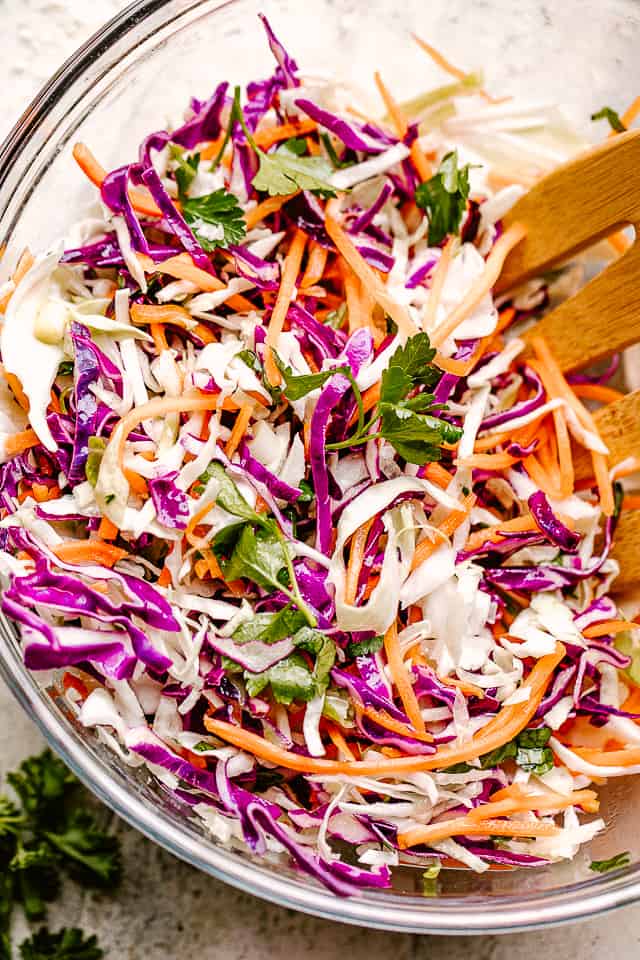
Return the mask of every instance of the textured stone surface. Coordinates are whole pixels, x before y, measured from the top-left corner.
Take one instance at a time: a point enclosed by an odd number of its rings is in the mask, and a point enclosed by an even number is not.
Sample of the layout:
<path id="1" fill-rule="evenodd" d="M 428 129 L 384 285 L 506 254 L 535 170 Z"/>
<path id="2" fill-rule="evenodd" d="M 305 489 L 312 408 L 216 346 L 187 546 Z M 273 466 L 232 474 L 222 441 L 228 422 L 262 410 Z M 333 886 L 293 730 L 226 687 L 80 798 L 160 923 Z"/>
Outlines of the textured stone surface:
<path id="1" fill-rule="evenodd" d="M 207 960 L 258 960 L 288 956 L 324 960 L 343 956 L 353 960 L 368 960 L 391 955 L 394 960 L 429 957 L 437 952 L 439 960 L 460 960 L 470 954 L 477 960 L 532 960 L 543 955 L 594 960 L 609 957 L 625 960 L 637 957 L 640 943 L 640 908 L 629 908 L 614 915 L 574 927 L 501 937 L 463 938 L 425 938 L 363 930 L 292 913 L 238 892 L 186 866 L 119 821 L 113 825 L 122 838 L 126 869 L 124 885 L 114 898 L 84 892 L 69 884 L 62 900 L 50 910 L 50 925 L 77 924 L 97 934 L 113 960 L 166 960 L 186 951 Z M 103 22 L 126 5 L 122 0 L 0 0 L 0 88 L 11 94 L 0 99 L 0 137 L 36 91 L 61 62 Z M 40 735 L 0 681 L 0 782 L 5 772 L 42 745 Z M 16 925 L 16 942 L 24 933 L 22 922 Z M 104 818 L 116 819 L 105 809 Z"/>

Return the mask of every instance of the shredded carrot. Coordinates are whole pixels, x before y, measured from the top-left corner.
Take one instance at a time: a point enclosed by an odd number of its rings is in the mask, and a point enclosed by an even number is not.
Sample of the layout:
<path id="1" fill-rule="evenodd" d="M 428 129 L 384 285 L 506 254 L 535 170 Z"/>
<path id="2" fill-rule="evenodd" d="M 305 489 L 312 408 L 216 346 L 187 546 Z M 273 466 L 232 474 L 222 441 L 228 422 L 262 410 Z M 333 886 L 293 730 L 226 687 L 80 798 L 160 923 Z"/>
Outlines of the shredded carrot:
<path id="1" fill-rule="evenodd" d="M 343 755 L 347 760 L 356 761 L 356 756 L 339 729 L 334 723 L 326 721 L 325 728 L 328 735 L 338 751 L 338 753 Z"/>
<path id="2" fill-rule="evenodd" d="M 371 330 L 375 341 L 377 332 L 373 324 L 373 316 L 374 302 L 362 285 L 359 279 L 345 261 L 342 266 L 343 270 L 345 294 L 347 306 L 348 328 L 350 333 L 361 328 L 367 328 Z"/>
<path id="3" fill-rule="evenodd" d="M 269 321 L 266 339 L 265 370 L 271 385 L 280 385 L 282 378 L 273 356 L 273 350 L 276 346 L 286 318 L 287 312 L 292 301 L 306 243 L 306 235 L 302 230 L 297 229 L 282 265 L 281 281 L 275 305 Z"/>
<path id="4" fill-rule="evenodd" d="M 225 450 L 226 455 L 231 459 L 245 434 L 251 418 L 253 410 L 252 404 L 243 404 L 241 407 L 236 419 L 230 436 L 226 443 Z"/>
<path id="5" fill-rule="evenodd" d="M 538 528 L 532 515 L 527 514 L 476 531 L 469 536 L 464 546 L 464 551 L 473 551 L 483 546 L 485 542 L 494 541 L 498 542 L 505 538 L 502 534 L 511 534 L 517 532 L 532 532 L 537 530 Z"/>
<path id="6" fill-rule="evenodd" d="M 82 699 L 86 699 L 89 693 L 87 686 L 80 679 L 70 672 L 66 671 L 63 676 L 62 681 L 65 691 L 71 689 L 72 689 L 79 693 Z"/>
<path id="7" fill-rule="evenodd" d="M 390 295 L 376 273 L 363 258 L 338 221 L 340 202 L 337 197 L 328 202 L 325 213 L 325 225 L 328 233 L 338 251 L 346 261 L 357 276 L 363 286 L 396 324 L 400 333 L 405 336 L 411 336 L 417 332 L 407 309 Z"/>
<path id="8" fill-rule="evenodd" d="M 49 500 L 58 498 L 60 495 L 60 491 L 57 485 L 50 487 L 45 484 L 42 484 L 34 482 L 31 488 L 31 494 L 34 500 L 41 503 Z"/>
<path id="9" fill-rule="evenodd" d="M 454 677 L 438 675 L 438 679 L 443 685 L 452 687 L 458 689 L 467 696 L 473 696 L 483 700 L 485 696 L 483 689 L 473 684 L 468 682 Z"/>
<path id="10" fill-rule="evenodd" d="M 374 518 L 371 518 L 358 528 L 351 539 L 351 545 L 345 583 L 345 602 L 352 605 L 355 603 L 360 574 L 362 567 L 367 540 Z"/>
<path id="11" fill-rule="evenodd" d="M 162 569 L 157 581 L 157 585 L 161 587 L 166 587 L 170 585 L 172 581 L 171 573 L 166 564 Z"/>
<path id="12" fill-rule="evenodd" d="M 633 766 L 640 765 L 640 747 L 612 750 L 602 750 L 591 748 L 572 747 L 571 749 L 579 756 L 592 764 L 600 766 Z"/>
<path id="13" fill-rule="evenodd" d="M 513 791 L 511 797 L 501 796 L 497 799 L 491 798 L 491 802 L 482 804 L 467 813 L 465 818 L 474 822 L 482 822 L 486 820 L 523 812 L 534 812 L 557 811 L 572 806 L 581 806 L 586 812 L 593 813 L 597 812 L 599 805 L 597 794 L 592 790 L 586 790 L 574 791 L 568 795 L 554 794 L 530 794 L 521 789 Z"/>
<path id="14" fill-rule="evenodd" d="M 553 419 L 556 433 L 560 479 L 560 493 L 563 498 L 569 497 L 574 491 L 574 467 L 570 440 L 565 413 L 562 408 L 553 410 Z"/>
<path id="15" fill-rule="evenodd" d="M 445 279 L 448 272 L 457 239 L 451 236 L 447 240 L 442 250 L 438 261 L 433 272 L 429 293 L 424 309 L 422 320 L 422 328 L 428 332 L 432 331 L 435 325 L 438 307 L 440 300 Z"/>
<path id="16" fill-rule="evenodd" d="M 623 125 L 628 129 L 640 112 L 640 96 L 637 96 L 620 118 Z"/>
<path id="17" fill-rule="evenodd" d="M 464 507 L 464 511 L 452 511 L 437 528 L 441 536 L 433 540 L 427 539 L 423 540 L 416 546 L 410 570 L 414 570 L 436 551 L 439 546 L 444 542 L 444 538 L 449 538 L 464 521 L 476 500 L 475 494 L 470 493 L 461 501 Z"/>
<path id="18" fill-rule="evenodd" d="M 107 517 L 102 517 L 98 530 L 98 536 L 104 540 L 115 540 L 119 533 L 118 527 Z"/>
<path id="19" fill-rule="evenodd" d="M 424 477 L 434 483 L 442 489 L 446 489 L 449 485 L 453 478 L 451 474 L 443 467 L 437 461 L 428 463 L 424 472 Z"/>
<path id="20" fill-rule="evenodd" d="M 128 556 L 127 551 L 100 540 L 69 540 L 51 548 L 53 553 L 63 562 L 73 564 L 97 563 L 106 567 L 113 567 L 114 564 Z"/>
<path id="21" fill-rule="evenodd" d="M 6 437 L 4 444 L 4 451 L 7 458 L 12 458 L 35 446 L 40 442 L 38 437 L 32 429 L 27 429 Z"/>
<path id="22" fill-rule="evenodd" d="M 448 60 L 434 47 L 416 35 L 412 34 L 414 40 L 431 58 L 439 67 L 452 76 L 459 80 L 467 80 L 468 74 L 454 65 Z M 495 103 L 500 102 L 504 99 L 509 99 L 508 97 L 497 100 L 486 92 L 483 88 L 478 92 L 486 101 Z"/>
<path id="23" fill-rule="evenodd" d="M 378 725 L 390 731 L 397 733 L 402 736 L 407 737 L 424 742 L 433 742 L 433 736 L 426 732 L 420 732 L 393 718 L 384 711 L 380 711 L 372 707 L 365 707 L 362 711 L 363 715 L 374 721 Z"/>
<path id="24" fill-rule="evenodd" d="M 254 227 L 262 220 L 281 209 L 287 202 L 297 196 L 297 192 L 288 195 L 282 196 L 269 197 L 244 214 L 247 230 L 251 230 Z"/>
<path id="25" fill-rule="evenodd" d="M 161 354 L 163 351 L 168 350 L 168 344 L 166 338 L 164 325 L 160 323 L 151 323 L 150 328 L 150 332 L 154 342 L 154 345 L 158 354 Z"/>
<path id="26" fill-rule="evenodd" d="M 123 467 L 123 473 L 132 491 L 139 496 L 146 499 L 149 495 L 148 485 L 146 479 L 130 468 Z"/>
<path id="27" fill-rule="evenodd" d="M 317 242 L 313 242 L 310 246 L 306 268 L 300 284 L 301 289 L 306 289 L 317 284 L 323 277 L 328 257 L 328 249 Z"/>
<path id="28" fill-rule="evenodd" d="M 599 436 L 598 428 L 592 416 L 577 397 L 566 380 L 557 362 L 544 338 L 539 335 L 531 338 L 531 344 L 539 360 L 535 366 L 549 395 L 564 398 L 578 418 L 584 428 Z M 612 483 L 609 476 L 607 458 L 604 454 L 591 450 L 590 452 L 599 493 L 601 509 L 605 515 L 610 516 L 614 513 L 614 503 Z"/>
<path id="29" fill-rule="evenodd" d="M 266 151 L 274 144 L 292 138 L 299 137 L 317 130 L 317 123 L 309 118 L 302 118 L 295 122 L 289 122 L 273 127 L 267 127 L 255 133 L 254 138 L 257 145 L 262 149 Z"/>
<path id="30" fill-rule="evenodd" d="M 8 372 L 4 366 L 0 363 L 0 375 L 4 376 L 16 400 L 22 409 L 27 412 L 29 411 L 29 403 L 28 399 L 24 393 L 20 380 L 12 373 Z"/>
<path id="31" fill-rule="evenodd" d="M 182 328 L 189 326 L 193 318 L 187 309 L 176 304 L 155 305 L 135 303 L 131 305 L 130 312 L 131 319 L 134 324 L 164 324 L 168 323 L 176 325 Z M 220 289 L 224 286 L 221 282 Z"/>
<path id="32" fill-rule="evenodd" d="M 425 734 L 425 725 L 409 674 L 403 661 L 401 648 L 398 639 L 397 628 L 395 620 L 385 633 L 384 644 L 390 674 L 402 701 L 405 711 L 415 730 L 421 734 Z"/>
<path id="33" fill-rule="evenodd" d="M 514 223 L 504 232 L 494 245 L 486 260 L 483 273 L 473 283 L 463 300 L 451 313 L 442 324 L 438 326 L 431 336 L 432 346 L 440 347 L 444 342 L 473 311 L 495 284 L 498 279 L 507 256 L 516 245 L 522 241 L 526 234 L 526 227 L 519 223 Z"/>
<path id="34" fill-rule="evenodd" d="M 100 188 L 108 173 L 96 159 L 86 145 L 82 143 L 76 143 L 73 148 L 73 156 L 77 163 L 88 178 L 96 186 Z M 144 189 L 129 187 L 128 193 L 132 204 L 137 212 L 150 216 L 162 216 L 162 212 L 148 192 Z"/>
<path id="35" fill-rule="evenodd" d="M 624 398 L 624 393 L 608 386 L 597 384 L 583 384 L 577 383 L 570 385 L 573 391 L 579 398 L 592 399 L 607 404 L 612 403 Z"/>
<path id="36" fill-rule="evenodd" d="M 639 629 L 640 625 L 631 621 L 613 619 L 589 625 L 582 632 L 585 637 L 589 639 L 615 634 L 629 630 Z"/>
<path id="37" fill-rule="evenodd" d="M 540 463 L 535 454 L 531 454 L 524 458 L 522 462 L 525 469 L 535 484 L 549 497 L 553 499 L 561 499 L 561 494 L 558 484 L 554 484 L 553 479 L 549 477 Z"/>
<path id="38" fill-rule="evenodd" d="M 457 466 L 482 470 L 499 471 L 506 470 L 518 462 L 519 458 L 506 453 L 485 454 L 481 453 L 477 454 L 474 453 L 468 457 L 460 459 L 455 461 Z"/>
<path id="39" fill-rule="evenodd" d="M 398 833 L 397 839 L 400 850 L 419 845 L 431 845 L 446 838 L 457 836 L 489 836 L 493 835 L 515 837 L 545 837 L 557 835 L 559 828 L 553 824 L 540 821 L 524 820 L 509 821 L 500 819 L 477 822 L 467 816 L 465 817 L 442 821 L 427 826 L 417 827 Z"/>

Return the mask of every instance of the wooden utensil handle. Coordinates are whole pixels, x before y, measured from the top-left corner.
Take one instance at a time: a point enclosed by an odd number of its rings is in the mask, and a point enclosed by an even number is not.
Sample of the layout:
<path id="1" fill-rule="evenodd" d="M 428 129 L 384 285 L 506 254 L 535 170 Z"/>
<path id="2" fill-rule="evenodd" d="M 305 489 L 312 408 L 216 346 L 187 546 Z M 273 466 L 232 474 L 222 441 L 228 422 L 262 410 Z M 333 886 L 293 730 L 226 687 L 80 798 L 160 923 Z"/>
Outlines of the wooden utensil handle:
<path id="1" fill-rule="evenodd" d="M 640 130 L 634 130 L 608 139 L 599 146 L 561 166 L 543 179 L 518 201 L 504 219 L 505 228 L 516 222 L 523 222 L 530 229 L 526 239 L 513 250 L 506 261 L 496 290 L 503 291 L 545 271 L 552 265 L 565 260 L 623 226 L 640 222 Z"/>
<path id="2" fill-rule="evenodd" d="M 600 433 L 610 452 L 609 461 L 611 466 L 615 466 L 630 456 L 640 456 L 640 389 L 598 410 L 594 416 Z M 574 465 L 576 481 L 580 481 L 592 475 L 591 457 L 585 449 L 576 445 L 574 451 Z"/>
<path id="3" fill-rule="evenodd" d="M 572 371 L 610 355 L 640 340 L 640 240 L 625 253 L 589 282 L 575 295 L 544 316 L 523 338 L 542 334 L 552 346 L 554 354 L 564 371 Z"/>
<path id="4" fill-rule="evenodd" d="M 615 532 L 611 556 L 618 561 L 620 568 L 620 574 L 612 583 L 612 592 L 619 593 L 640 585 L 640 510 L 630 510 L 622 513 Z"/>

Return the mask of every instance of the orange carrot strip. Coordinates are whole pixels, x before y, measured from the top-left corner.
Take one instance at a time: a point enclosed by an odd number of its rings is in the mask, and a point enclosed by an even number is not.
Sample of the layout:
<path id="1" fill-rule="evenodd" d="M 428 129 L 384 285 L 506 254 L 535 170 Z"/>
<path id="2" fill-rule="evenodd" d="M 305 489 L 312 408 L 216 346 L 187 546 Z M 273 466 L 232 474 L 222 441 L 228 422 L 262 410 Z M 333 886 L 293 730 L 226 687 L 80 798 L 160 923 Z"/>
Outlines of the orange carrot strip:
<path id="1" fill-rule="evenodd" d="M 637 747 L 633 748 L 610 750 L 601 750 L 593 748 L 572 747 L 570 748 L 578 755 L 589 762 L 599 766 L 631 766 L 640 765 L 640 748 Z"/>
<path id="2" fill-rule="evenodd" d="M 0 365 L 0 374 L 4 377 L 13 393 L 16 400 L 22 409 L 28 412 L 29 410 L 29 402 L 22 388 L 20 381 L 17 376 L 7 371 L 1 363 Z"/>
<path id="3" fill-rule="evenodd" d="M 414 40 L 431 58 L 437 65 L 452 76 L 460 80 L 465 80 L 468 75 L 462 70 L 455 66 L 440 53 L 435 47 L 423 40 L 415 34 L 411 34 Z M 511 99 L 510 97 L 500 98 L 497 99 L 489 94 L 484 89 L 480 89 L 479 94 L 482 98 L 491 103 L 497 103 Z"/>
<path id="4" fill-rule="evenodd" d="M 98 536 L 104 540 L 111 540 L 116 538 L 119 532 L 118 528 L 108 517 L 102 517 L 98 530 Z"/>
<path id="5" fill-rule="evenodd" d="M 225 450 L 226 455 L 231 459 L 246 432 L 253 410 L 252 404 L 243 404 L 241 407 L 236 419 L 230 436 L 226 443 Z"/>
<path id="6" fill-rule="evenodd" d="M 107 567 L 113 567 L 115 563 L 130 555 L 124 550 L 100 540 L 68 540 L 52 548 L 52 552 L 63 562 L 73 564 L 97 563 Z"/>
<path id="7" fill-rule="evenodd" d="M 433 742 L 433 736 L 428 733 L 422 733 L 391 717 L 384 711 L 379 711 L 372 707 L 365 707 L 362 711 L 363 715 L 374 721 L 375 723 L 384 728 L 400 735 L 424 742 Z"/>
<path id="8" fill-rule="evenodd" d="M 261 148 L 266 151 L 274 144 L 284 140 L 301 136 L 313 132 L 317 129 L 317 123 L 309 118 L 301 118 L 300 120 L 279 125 L 275 127 L 267 127 L 255 133 L 254 138 L 257 145 Z"/>
<path id="9" fill-rule="evenodd" d="M 379 72 L 377 70 L 374 74 L 374 79 L 379 92 L 385 104 L 388 113 L 392 120 L 399 138 L 403 138 L 407 131 L 407 120 L 399 106 L 384 83 Z"/>
<path id="10" fill-rule="evenodd" d="M 620 619 L 614 619 L 593 624 L 585 628 L 582 632 L 585 637 L 589 639 L 618 633 L 629 630 L 639 629 L 640 624 L 633 622 Z"/>
<path id="11" fill-rule="evenodd" d="M 281 209 L 288 201 L 297 195 L 297 191 L 293 193 L 283 196 L 269 197 L 250 210 L 246 211 L 244 215 L 247 228 L 249 231 L 254 227 L 262 220 Z"/>
<path id="12" fill-rule="evenodd" d="M 156 263 L 144 254 L 137 254 L 137 258 L 142 268 L 148 273 L 160 273 L 191 282 L 206 292 L 222 291 L 227 287 L 221 280 L 196 266 L 188 253 L 183 253 L 170 258 L 160 263 Z M 239 311 L 245 311 L 254 310 L 251 302 L 241 295 L 235 294 L 227 300 L 228 305 Z"/>
<path id="13" fill-rule="evenodd" d="M 519 516 L 471 533 L 464 545 L 464 551 L 472 551 L 479 548 L 489 541 L 499 541 L 504 538 L 502 534 L 510 534 L 516 532 L 530 532 L 538 529 L 534 519 L 532 515 Z"/>
<path id="14" fill-rule="evenodd" d="M 123 470 L 124 475 L 132 491 L 139 496 L 144 498 L 148 498 L 149 494 L 148 486 L 145 478 L 131 469 L 124 467 Z"/>
<path id="15" fill-rule="evenodd" d="M 616 402 L 624 397 L 624 393 L 608 386 L 596 384 L 583 384 L 578 383 L 570 385 L 573 391 L 579 398 L 591 399 L 599 401 L 606 404 Z"/>
<path id="16" fill-rule="evenodd" d="M 476 758 L 509 742 L 527 726 L 537 710 L 555 670 L 565 653 L 565 647 L 558 642 L 555 652 L 538 659 L 523 685 L 530 693 L 523 703 L 502 708 L 493 720 L 467 743 L 459 746 L 446 746 L 427 756 L 401 756 L 394 759 L 345 762 L 309 757 L 288 751 L 236 725 L 210 717 L 205 717 L 204 722 L 209 732 L 259 758 L 291 770 L 308 773 L 372 776 L 393 776 L 397 774 L 437 769 Z"/>
<path id="17" fill-rule="evenodd" d="M 397 835 L 398 846 L 403 849 L 422 844 L 429 845 L 447 838 L 457 836 L 489 836 L 494 835 L 516 837 L 546 837 L 555 835 L 560 831 L 556 825 L 538 821 L 511 821 L 498 819 L 476 822 L 468 817 L 462 817 L 404 831 Z"/>
<path id="18" fill-rule="evenodd" d="M 442 522 L 437 528 L 444 538 L 450 537 L 455 531 L 465 520 L 474 503 L 476 498 L 474 494 L 470 493 L 461 501 L 464 506 L 464 511 L 452 511 Z M 438 537 L 434 540 L 426 539 L 422 540 L 416 547 L 411 566 L 411 570 L 415 570 L 419 566 L 444 542 L 444 539 Z"/>
<path id="19" fill-rule="evenodd" d="M 133 303 L 130 309 L 131 322 L 138 324 L 155 323 L 170 323 L 183 328 L 189 325 L 193 319 L 188 310 L 176 304 L 155 305 L 151 304 L 141 304 Z M 221 289 L 224 285 L 220 281 Z"/>
<path id="20" fill-rule="evenodd" d="M 442 489 L 446 489 L 453 478 L 451 474 L 440 464 L 434 461 L 426 465 L 424 476 L 427 479 L 434 483 Z"/>
<path id="21" fill-rule="evenodd" d="M 107 175 L 107 171 L 102 167 L 85 144 L 81 143 L 76 143 L 73 148 L 73 157 L 87 177 L 96 187 L 101 187 L 103 182 Z M 133 206 L 138 212 L 146 215 L 162 217 L 162 212 L 148 192 L 142 189 L 130 187 L 128 193 Z"/>
<path id="22" fill-rule="evenodd" d="M 328 722 L 325 725 L 326 730 L 331 740 L 336 747 L 339 753 L 343 754 L 348 760 L 355 761 L 356 757 L 354 753 L 339 729 L 334 723 Z"/>
<path id="23" fill-rule="evenodd" d="M 548 496 L 554 499 L 561 499 L 561 494 L 559 488 L 553 482 L 541 465 L 535 454 L 530 454 L 522 460 L 523 466 L 535 484 Z"/>
<path id="24" fill-rule="evenodd" d="M 362 567 L 367 540 L 374 518 L 372 518 L 358 528 L 351 539 L 351 544 L 345 584 L 345 602 L 351 605 L 355 603 L 356 596 L 360 574 Z"/>
<path id="25" fill-rule="evenodd" d="M 572 806 L 581 806 L 586 812 L 595 813 L 599 807 L 598 795 L 592 790 L 573 791 L 570 795 L 553 794 L 549 795 L 531 794 L 520 791 L 520 795 L 514 794 L 511 798 L 507 797 L 482 804 L 467 813 L 465 818 L 474 822 L 482 822 L 486 820 L 522 812 L 531 812 L 556 811 Z"/>
<path id="26" fill-rule="evenodd" d="M 640 112 L 640 96 L 637 96 L 620 118 L 623 125 L 628 129 L 632 123 Z"/>
<path id="27" fill-rule="evenodd" d="M 559 396 L 565 399 L 584 427 L 599 436 L 599 432 L 593 417 L 580 401 L 570 387 L 544 338 L 540 336 L 536 336 L 531 339 L 531 344 L 540 362 L 534 367 L 540 376 L 548 394 Z M 595 476 L 599 492 L 601 509 L 608 517 L 614 513 L 614 501 L 612 484 L 609 476 L 607 458 L 604 454 L 590 450 Z"/>
<path id="28" fill-rule="evenodd" d="M 40 442 L 38 437 L 32 429 L 27 429 L 6 437 L 4 444 L 4 450 L 7 457 L 11 458 L 20 454 L 36 445 Z"/>
<path id="29" fill-rule="evenodd" d="M 401 648 L 398 639 L 397 628 L 394 621 L 385 634 L 384 645 L 388 664 L 392 679 L 398 691 L 406 713 L 416 731 L 425 734 L 425 725 L 409 674 L 403 661 Z"/>
<path id="30" fill-rule="evenodd" d="M 297 229 L 282 266 L 281 280 L 275 305 L 270 318 L 266 339 L 267 350 L 265 360 L 265 370 L 271 384 L 276 385 L 281 384 L 282 378 L 273 356 L 273 352 L 283 328 L 288 309 L 292 301 L 306 243 L 306 235 L 302 230 Z"/>
<path id="31" fill-rule="evenodd" d="M 384 285 L 375 272 L 363 258 L 338 221 L 340 202 L 337 197 L 328 202 L 325 213 L 325 225 L 328 233 L 338 251 L 358 277 L 365 290 L 369 292 L 373 298 L 395 322 L 401 335 L 410 336 L 417 332 L 406 308 L 389 295 Z"/>
<path id="32" fill-rule="evenodd" d="M 451 261 L 455 242 L 455 237 L 449 237 L 443 247 L 438 261 L 433 272 L 429 294 L 424 309 L 422 319 L 422 326 L 423 330 L 431 331 L 435 325 L 437 310 L 440 301 L 442 290 Z"/>
<path id="33" fill-rule="evenodd" d="M 484 454 L 475 454 L 455 461 L 457 466 L 486 470 L 494 470 L 499 471 L 508 469 L 517 462 L 519 458 L 506 453 Z"/>
<path id="34" fill-rule="evenodd" d="M 553 409 L 553 419 L 556 432 L 560 477 L 560 492 L 563 499 L 574 493 L 574 467 L 569 434 L 564 409 Z"/>
<path id="35" fill-rule="evenodd" d="M 301 289 L 305 289 L 313 286 L 318 283 L 323 278 L 328 256 L 328 250 L 318 243 L 313 242 L 310 247 L 306 268 L 300 284 Z"/>
<path id="36" fill-rule="evenodd" d="M 460 304 L 455 308 L 443 323 L 438 326 L 431 336 L 431 346 L 439 347 L 473 311 L 486 294 L 490 292 L 500 275 L 505 260 L 510 251 L 523 239 L 526 233 L 526 227 L 519 223 L 514 223 L 504 232 L 494 245 L 486 260 L 484 272 L 474 282 Z"/>
<path id="37" fill-rule="evenodd" d="M 481 688 L 471 683 L 452 677 L 438 675 L 439 681 L 446 686 L 449 686 L 458 689 L 467 696 L 474 696 L 484 700 L 485 693 Z"/>

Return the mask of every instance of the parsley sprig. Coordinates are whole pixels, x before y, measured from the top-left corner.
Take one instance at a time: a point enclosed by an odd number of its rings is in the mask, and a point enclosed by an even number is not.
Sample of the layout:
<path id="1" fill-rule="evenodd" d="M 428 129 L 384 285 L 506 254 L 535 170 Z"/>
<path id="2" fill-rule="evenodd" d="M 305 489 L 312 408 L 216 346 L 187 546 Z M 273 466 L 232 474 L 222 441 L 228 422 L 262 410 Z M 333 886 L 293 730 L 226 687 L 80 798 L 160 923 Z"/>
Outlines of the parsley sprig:
<path id="1" fill-rule="evenodd" d="M 321 386 L 335 374 L 342 374 L 350 379 L 358 410 L 358 423 L 354 434 L 345 440 L 326 444 L 328 450 L 346 449 L 363 444 L 372 439 L 383 438 L 390 442 L 399 455 L 408 462 L 420 465 L 440 459 L 442 442 L 455 443 L 460 439 L 462 430 L 433 414 L 442 410 L 442 405 L 436 403 L 432 391 L 442 374 L 432 362 L 435 355 L 427 334 L 421 332 L 412 337 L 395 351 L 381 379 L 380 397 L 370 417 L 366 422 L 361 394 L 350 368 L 342 366 L 315 374 L 295 376 L 290 368 L 277 361 L 284 380 L 283 392 L 290 400 L 297 400 Z"/>
<path id="2" fill-rule="evenodd" d="M 8 774 L 7 779 L 18 799 L 17 803 L 5 794 L 0 794 L 0 959 L 11 957 L 9 931 L 14 907 L 20 902 L 28 920 L 41 920 L 45 917 L 48 903 L 59 895 L 63 872 L 87 886 L 112 889 L 119 882 L 122 871 L 119 840 L 101 829 L 92 813 L 80 804 L 81 796 L 78 781 L 61 761 L 48 750 L 23 762 L 18 770 Z M 62 931 L 52 935 L 45 928 L 21 945 L 21 955 L 29 960 L 51 957 L 56 960 L 98 960 L 102 955 L 93 938 L 85 942 L 79 931 Z"/>
<path id="3" fill-rule="evenodd" d="M 282 532 L 275 519 L 257 513 L 244 498 L 221 464 L 215 461 L 208 469 L 208 474 L 218 481 L 216 504 L 240 520 L 222 528 L 214 538 L 212 546 L 226 580 L 231 581 L 247 577 L 259 586 L 275 588 L 285 594 L 295 606 L 310 627 L 316 627 L 316 617 L 302 598 L 296 578 L 290 550 Z"/>
<path id="4" fill-rule="evenodd" d="M 470 189 L 469 174 L 470 165 L 459 166 L 457 151 L 453 150 L 445 155 L 435 175 L 418 186 L 415 193 L 415 203 L 427 212 L 429 220 L 428 242 L 432 246 L 438 245 L 448 236 L 459 232 L 461 221 L 466 208 L 466 204 Z"/>

